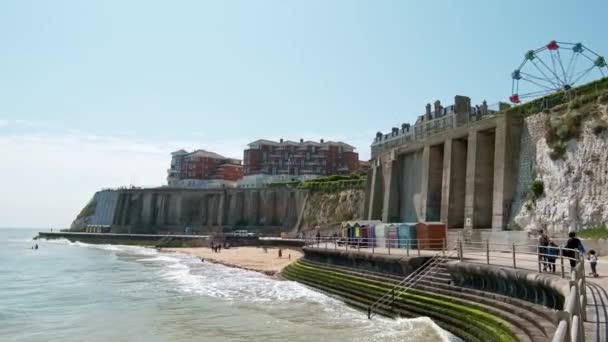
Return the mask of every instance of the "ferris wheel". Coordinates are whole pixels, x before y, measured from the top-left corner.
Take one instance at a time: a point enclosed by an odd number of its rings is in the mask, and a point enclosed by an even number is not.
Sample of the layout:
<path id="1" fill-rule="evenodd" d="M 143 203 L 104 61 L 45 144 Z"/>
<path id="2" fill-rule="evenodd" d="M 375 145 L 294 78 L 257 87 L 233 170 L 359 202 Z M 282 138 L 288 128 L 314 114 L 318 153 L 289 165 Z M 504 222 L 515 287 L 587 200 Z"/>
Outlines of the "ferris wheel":
<path id="1" fill-rule="evenodd" d="M 509 99 L 512 103 L 517 104 L 523 100 L 542 96 L 559 91 L 567 91 L 576 85 L 586 83 L 592 80 L 608 75 L 608 68 L 605 58 L 599 55 L 581 43 L 558 42 L 554 40 L 546 45 L 537 49 L 527 51 L 523 61 L 516 70 L 512 72 L 512 94 Z"/>

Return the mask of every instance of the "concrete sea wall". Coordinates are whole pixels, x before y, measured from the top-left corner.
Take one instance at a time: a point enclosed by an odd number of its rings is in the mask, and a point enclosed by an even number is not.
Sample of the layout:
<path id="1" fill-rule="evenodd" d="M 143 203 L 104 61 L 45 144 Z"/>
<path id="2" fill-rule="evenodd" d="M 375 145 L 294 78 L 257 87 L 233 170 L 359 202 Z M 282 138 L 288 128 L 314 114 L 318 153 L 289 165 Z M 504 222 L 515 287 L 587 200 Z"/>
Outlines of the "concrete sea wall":
<path id="1" fill-rule="evenodd" d="M 110 225 L 112 233 L 144 234 L 192 232 L 202 234 L 220 233 L 225 226 L 238 227 L 263 235 L 278 235 L 284 232 L 290 236 L 297 236 L 301 230 L 312 229 L 318 224 L 326 228 L 339 227 L 341 221 L 359 219 L 363 216 L 364 190 L 348 189 L 332 192 L 312 192 L 293 188 L 269 189 L 194 189 L 151 188 L 145 189 L 104 190 L 96 193 L 71 226 L 71 231 L 83 231 L 87 225 Z"/>
<path id="2" fill-rule="evenodd" d="M 376 255 L 364 252 L 337 250 L 327 249 L 329 250 L 321 250 L 317 248 L 306 248 L 305 246 L 304 250 L 307 259 L 316 262 L 332 265 L 356 268 L 368 271 L 385 273 L 404 277 L 412 273 L 428 260 L 430 257 L 409 257 L 386 255 Z"/>
<path id="3" fill-rule="evenodd" d="M 291 239 L 260 239 L 257 237 L 249 237 L 215 236 L 217 237 L 190 235 L 139 234 L 94 233 L 54 232 L 40 232 L 36 238 L 49 240 L 56 239 L 66 239 L 72 242 L 80 242 L 92 244 L 105 244 L 128 245 L 146 246 L 163 247 L 209 247 L 211 242 L 218 243 L 226 243 L 233 247 L 245 246 L 292 247 L 298 248 L 304 245 L 303 240 Z"/>
<path id="4" fill-rule="evenodd" d="M 551 309 L 537 304 L 548 304 L 559 308 L 563 303 L 560 279 L 553 283 L 548 280 L 535 282 L 529 276 L 525 277 L 521 275 L 507 280 L 516 282 L 517 291 L 490 292 L 498 287 L 485 286 L 483 292 L 475 288 L 443 283 L 435 283 L 429 280 L 423 281 L 403 293 L 399 293 L 383 304 L 374 307 L 374 313 L 390 317 L 429 317 L 439 326 L 466 341 L 548 341 L 555 330 L 555 313 Z M 422 257 L 402 257 L 345 251 L 305 248 L 303 258 L 285 268 L 281 273 L 282 278 L 299 282 L 323 292 L 340 298 L 347 304 L 362 310 L 362 314 L 369 314 L 368 308 L 379 298 L 388 293 L 407 275 L 419 268 L 427 258 Z M 500 273 L 485 272 L 475 267 L 450 267 L 450 275 L 465 285 L 475 285 L 481 279 L 485 279 L 484 284 L 493 284 L 501 281 Z M 544 300 L 529 302 L 531 292 Z"/>

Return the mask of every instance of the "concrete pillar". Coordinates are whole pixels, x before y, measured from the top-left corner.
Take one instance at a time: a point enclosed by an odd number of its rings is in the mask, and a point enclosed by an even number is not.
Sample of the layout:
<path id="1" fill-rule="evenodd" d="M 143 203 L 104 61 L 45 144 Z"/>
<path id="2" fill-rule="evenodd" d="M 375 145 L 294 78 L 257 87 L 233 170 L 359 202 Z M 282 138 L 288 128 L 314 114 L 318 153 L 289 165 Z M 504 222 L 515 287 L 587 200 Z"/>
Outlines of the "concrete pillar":
<path id="1" fill-rule="evenodd" d="M 451 146 L 449 158 L 447 161 L 444 154 L 444 161 L 450 164 L 449 170 L 444 169 L 448 175 L 443 174 L 448 177 L 448 187 L 443 191 L 448 191 L 447 198 L 443 197 L 447 206 L 447 213 L 441 212 L 447 217 L 445 222 L 448 228 L 460 228 L 464 227 L 465 196 L 466 178 L 467 148 L 467 143 L 466 139 L 455 139 L 450 141 Z"/>
<path id="2" fill-rule="evenodd" d="M 426 145 L 423 149 L 422 153 L 421 172 L 421 180 L 420 203 L 420 207 L 419 211 L 421 214 L 421 219 L 425 220 L 427 216 L 427 206 L 429 186 L 429 178 L 430 156 L 430 146 Z"/>
<path id="3" fill-rule="evenodd" d="M 379 183 L 379 172 L 378 168 L 377 159 L 371 160 L 371 177 L 367 179 L 370 184 L 369 196 L 367 212 L 367 216 L 366 216 L 368 220 L 372 220 L 376 218 L 375 211 L 375 204 L 377 201 L 376 197 L 380 194 L 377 193 L 381 191 L 377 186 L 378 181 Z"/>
<path id="4" fill-rule="evenodd" d="M 399 206 L 397 178 L 397 164 L 396 164 L 393 151 L 390 153 L 386 154 L 381 157 L 383 182 L 384 188 L 383 194 L 382 217 L 382 222 L 390 222 L 396 218 L 398 218 L 398 210 Z"/>
<path id="5" fill-rule="evenodd" d="M 452 139 L 447 139 L 444 144 L 443 163 L 442 183 L 441 202 L 440 221 L 447 225 L 445 226 L 450 228 L 449 221 L 449 209 L 451 197 L 450 196 L 451 175 L 452 159 Z"/>
<path id="6" fill-rule="evenodd" d="M 494 131 L 489 131 L 479 132 L 473 131 L 469 133 L 467 156 L 467 163 L 465 192 L 465 229 L 478 228 L 490 228 L 492 224 L 492 209 L 494 166 Z"/>
<path id="7" fill-rule="evenodd" d="M 153 193 L 149 192 L 142 192 L 141 196 L 143 196 L 142 201 L 142 222 L 146 227 L 152 225 L 153 221 L 153 200 L 155 197 Z"/>
<path id="8" fill-rule="evenodd" d="M 469 230 L 473 228 L 473 220 L 475 197 L 475 181 L 476 163 L 477 141 L 478 134 L 474 131 L 470 131 L 468 135 L 467 156 L 466 167 L 465 190 L 464 227 L 465 230 Z"/>
<path id="9" fill-rule="evenodd" d="M 421 211 L 421 190 L 422 184 L 421 180 L 422 176 L 422 160 L 423 150 L 419 150 L 414 152 L 402 155 L 398 160 L 399 168 L 399 200 L 400 212 L 399 214 L 401 222 L 415 222 L 424 221 Z"/>
<path id="10" fill-rule="evenodd" d="M 218 209 L 216 213 L 218 215 L 217 218 L 218 225 L 220 226 L 224 225 L 225 220 L 225 212 L 227 208 L 227 203 L 226 205 L 227 199 L 227 195 L 225 191 L 222 191 L 219 197 Z"/>
<path id="11" fill-rule="evenodd" d="M 497 123 L 495 137 L 494 168 L 493 199 L 492 224 L 492 228 L 496 230 L 501 230 L 505 228 L 509 218 L 509 213 L 515 190 L 515 176 L 516 178 L 515 162 L 519 153 L 519 145 L 521 130 L 521 122 L 516 116 L 505 114 L 497 118 Z"/>

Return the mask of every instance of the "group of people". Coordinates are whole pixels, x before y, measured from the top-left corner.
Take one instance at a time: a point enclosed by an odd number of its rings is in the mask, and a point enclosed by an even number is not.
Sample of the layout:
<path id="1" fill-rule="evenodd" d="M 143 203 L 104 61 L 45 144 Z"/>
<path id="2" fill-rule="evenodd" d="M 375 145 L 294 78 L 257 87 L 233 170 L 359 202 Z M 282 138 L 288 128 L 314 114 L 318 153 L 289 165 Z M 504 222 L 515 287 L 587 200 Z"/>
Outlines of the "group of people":
<path id="1" fill-rule="evenodd" d="M 577 255 L 584 255 L 586 252 L 585 248 L 581 240 L 577 238 L 575 232 L 569 232 L 569 238 L 564 246 L 560 247 L 557 243 L 549 238 L 545 231 L 541 229 L 539 232 L 538 242 L 539 256 L 539 263 L 541 263 L 543 272 L 548 272 L 555 273 L 556 269 L 556 260 L 560 255 L 560 250 L 562 256 L 568 258 L 572 270 L 574 269 L 577 263 Z M 590 262 L 591 270 L 590 276 L 598 277 L 597 270 L 597 256 L 595 250 L 590 250 L 588 254 L 588 258 Z"/>
<path id="2" fill-rule="evenodd" d="M 210 246 L 214 253 L 220 253 L 222 248 L 222 245 L 220 244 L 214 245 L 212 241 L 211 246 Z"/>

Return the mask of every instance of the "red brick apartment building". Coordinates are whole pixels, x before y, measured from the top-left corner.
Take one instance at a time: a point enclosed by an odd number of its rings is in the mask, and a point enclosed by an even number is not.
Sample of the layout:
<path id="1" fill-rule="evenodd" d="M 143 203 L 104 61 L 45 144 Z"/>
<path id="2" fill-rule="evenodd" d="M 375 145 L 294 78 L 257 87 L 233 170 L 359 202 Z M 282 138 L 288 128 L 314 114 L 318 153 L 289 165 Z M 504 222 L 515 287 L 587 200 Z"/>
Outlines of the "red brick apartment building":
<path id="1" fill-rule="evenodd" d="M 168 175 L 167 180 L 169 186 L 182 187 L 210 188 L 235 187 L 237 183 L 243 176 L 243 167 L 240 160 L 227 158 L 216 153 L 203 150 L 197 150 L 190 153 L 184 150 L 180 150 L 172 153 L 171 167 L 168 170 Z"/>
<path id="2" fill-rule="evenodd" d="M 322 139 L 318 142 L 300 140 L 300 142 L 286 141 L 282 139 L 278 142 L 261 139 L 248 144 L 249 148 L 244 151 L 244 177 L 241 183 L 244 187 L 253 186 L 261 186 L 272 182 L 296 179 L 303 180 L 326 175 L 349 174 L 358 170 L 359 166 L 358 154 L 353 146 L 340 142 L 326 142 Z"/>

